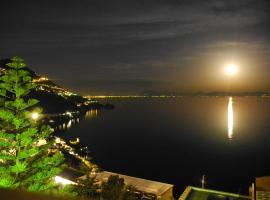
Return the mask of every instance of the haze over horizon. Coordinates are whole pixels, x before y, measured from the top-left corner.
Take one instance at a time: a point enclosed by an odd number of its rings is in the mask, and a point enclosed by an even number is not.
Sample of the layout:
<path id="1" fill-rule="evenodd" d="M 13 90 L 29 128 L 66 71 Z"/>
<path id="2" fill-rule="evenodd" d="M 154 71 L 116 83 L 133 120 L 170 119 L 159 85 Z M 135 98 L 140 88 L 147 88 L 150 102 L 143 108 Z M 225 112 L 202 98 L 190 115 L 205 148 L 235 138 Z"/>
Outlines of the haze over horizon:
<path id="1" fill-rule="evenodd" d="M 268 76 L 270 72 L 270 25 L 270 2 L 266 0 L 226 0 L 207 0 L 203 1 L 187 0 L 161 0 L 135 1 L 119 0 L 115 1 L 95 0 L 65 1 L 61 0 L 52 2 L 44 1 L 28 1 L 11 0 L 1 2 L 0 60 L 17 55 L 23 57 L 30 68 L 53 79 L 57 83 L 76 92 L 84 94 L 139 94 L 147 90 L 171 92 L 222 91 L 270 91 L 270 80 Z M 224 75 L 224 66 L 234 62 L 239 68 L 238 74 L 230 78 Z"/>

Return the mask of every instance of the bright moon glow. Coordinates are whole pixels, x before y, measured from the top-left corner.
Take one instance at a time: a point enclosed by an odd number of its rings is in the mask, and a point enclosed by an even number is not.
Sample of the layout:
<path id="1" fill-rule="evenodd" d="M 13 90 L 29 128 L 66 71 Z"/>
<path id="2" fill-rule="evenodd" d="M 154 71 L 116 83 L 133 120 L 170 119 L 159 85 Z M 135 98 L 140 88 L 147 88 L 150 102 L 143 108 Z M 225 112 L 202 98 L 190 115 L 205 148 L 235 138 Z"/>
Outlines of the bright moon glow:
<path id="1" fill-rule="evenodd" d="M 228 138 L 231 139 L 232 139 L 233 135 L 233 106 L 232 97 L 229 98 L 228 109 Z"/>
<path id="2" fill-rule="evenodd" d="M 238 72 L 238 68 L 237 65 L 233 64 L 230 64 L 225 67 L 225 72 L 228 76 L 232 76 L 236 74 Z"/>
<path id="3" fill-rule="evenodd" d="M 31 119 L 37 120 L 39 118 L 39 114 L 37 112 L 33 112 L 35 113 L 32 113 L 31 117 L 33 118 Z"/>

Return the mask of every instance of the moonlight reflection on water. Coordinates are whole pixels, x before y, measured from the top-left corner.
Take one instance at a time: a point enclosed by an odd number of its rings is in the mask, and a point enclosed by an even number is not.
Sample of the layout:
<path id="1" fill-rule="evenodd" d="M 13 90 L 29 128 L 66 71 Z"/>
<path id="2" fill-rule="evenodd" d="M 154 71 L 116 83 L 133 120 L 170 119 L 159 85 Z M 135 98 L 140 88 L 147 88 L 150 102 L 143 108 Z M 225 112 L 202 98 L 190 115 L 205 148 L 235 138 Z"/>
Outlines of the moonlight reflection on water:
<path id="1" fill-rule="evenodd" d="M 109 101 L 117 107 L 113 110 L 93 110 L 88 112 L 84 119 L 61 135 L 69 140 L 78 137 L 83 144 L 88 146 L 95 163 L 103 169 L 114 172 L 147 179 L 174 184 L 177 191 L 182 191 L 187 185 L 200 186 L 202 173 L 206 175 L 207 179 L 206 187 L 225 191 L 238 192 L 239 188 L 243 191 L 247 191 L 254 177 L 268 175 L 270 166 L 269 157 L 270 146 L 269 142 L 270 98 L 221 97 L 217 98 L 211 97 L 178 97 L 180 98 L 138 99 L 114 99 Z"/>
<path id="2" fill-rule="evenodd" d="M 232 139 L 233 135 L 233 104 L 232 97 L 229 98 L 228 107 L 228 138 L 231 139 Z"/>

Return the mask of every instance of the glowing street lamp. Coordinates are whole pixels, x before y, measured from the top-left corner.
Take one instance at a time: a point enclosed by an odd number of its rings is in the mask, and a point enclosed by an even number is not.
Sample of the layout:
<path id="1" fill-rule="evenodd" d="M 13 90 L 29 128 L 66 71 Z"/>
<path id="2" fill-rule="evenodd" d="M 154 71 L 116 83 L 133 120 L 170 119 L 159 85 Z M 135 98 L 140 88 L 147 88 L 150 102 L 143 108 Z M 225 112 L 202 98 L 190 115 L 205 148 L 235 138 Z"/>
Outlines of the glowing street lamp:
<path id="1" fill-rule="evenodd" d="M 33 120 L 37 120 L 39 117 L 39 113 L 35 112 L 34 111 L 31 115 L 31 117 Z"/>

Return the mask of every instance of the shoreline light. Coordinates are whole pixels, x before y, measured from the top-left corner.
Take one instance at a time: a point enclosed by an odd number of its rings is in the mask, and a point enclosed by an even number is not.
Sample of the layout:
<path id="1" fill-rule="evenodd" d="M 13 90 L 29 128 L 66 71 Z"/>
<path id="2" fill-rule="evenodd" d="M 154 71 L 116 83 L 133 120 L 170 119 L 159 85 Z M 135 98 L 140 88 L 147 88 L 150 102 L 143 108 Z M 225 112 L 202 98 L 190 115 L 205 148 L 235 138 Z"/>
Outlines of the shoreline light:
<path id="1" fill-rule="evenodd" d="M 232 97 L 229 97 L 228 110 L 228 138 L 231 139 L 232 139 L 233 135 L 233 106 Z"/>

